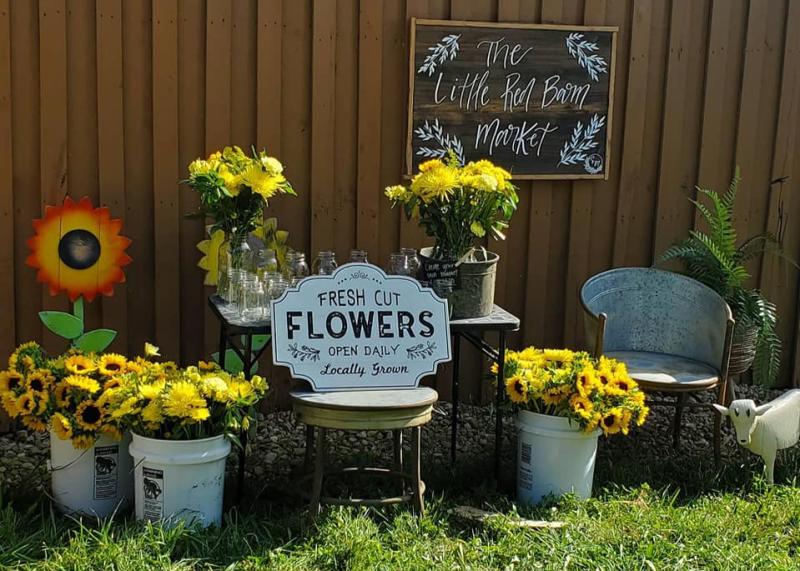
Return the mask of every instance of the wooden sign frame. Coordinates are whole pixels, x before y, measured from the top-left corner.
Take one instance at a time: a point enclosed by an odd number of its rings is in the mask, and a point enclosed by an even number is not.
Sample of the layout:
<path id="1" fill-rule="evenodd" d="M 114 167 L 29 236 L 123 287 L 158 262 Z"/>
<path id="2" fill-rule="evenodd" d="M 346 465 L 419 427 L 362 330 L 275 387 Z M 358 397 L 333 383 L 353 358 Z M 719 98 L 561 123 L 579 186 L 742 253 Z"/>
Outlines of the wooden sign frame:
<path id="1" fill-rule="evenodd" d="M 516 174 L 512 172 L 512 179 L 517 180 L 578 180 L 583 179 L 608 180 L 611 166 L 611 145 L 613 133 L 613 116 L 616 60 L 619 26 L 589 26 L 490 22 L 412 18 L 410 23 L 408 72 L 409 82 L 404 176 L 407 178 L 413 176 L 413 141 L 415 70 L 416 29 L 418 24 L 451 27 L 520 29 L 566 31 L 597 31 L 611 34 L 608 99 L 604 168 L 602 173 L 594 174 L 569 173 L 559 174 Z"/>

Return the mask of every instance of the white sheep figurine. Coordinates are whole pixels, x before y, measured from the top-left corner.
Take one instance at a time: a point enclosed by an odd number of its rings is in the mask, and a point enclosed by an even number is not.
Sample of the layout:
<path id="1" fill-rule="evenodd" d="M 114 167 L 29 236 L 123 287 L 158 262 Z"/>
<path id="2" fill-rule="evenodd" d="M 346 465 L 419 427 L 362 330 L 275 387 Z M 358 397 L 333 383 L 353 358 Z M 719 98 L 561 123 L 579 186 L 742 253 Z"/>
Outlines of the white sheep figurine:
<path id="1" fill-rule="evenodd" d="M 774 483 L 774 466 L 777 450 L 790 447 L 797 443 L 800 438 L 800 389 L 794 389 L 786 392 L 771 402 L 758 406 L 750 399 L 734 400 L 728 408 L 716 404 L 712 405 L 723 415 L 730 417 L 735 429 L 737 440 L 741 446 L 762 457 L 765 463 L 766 477 L 769 483 Z"/>

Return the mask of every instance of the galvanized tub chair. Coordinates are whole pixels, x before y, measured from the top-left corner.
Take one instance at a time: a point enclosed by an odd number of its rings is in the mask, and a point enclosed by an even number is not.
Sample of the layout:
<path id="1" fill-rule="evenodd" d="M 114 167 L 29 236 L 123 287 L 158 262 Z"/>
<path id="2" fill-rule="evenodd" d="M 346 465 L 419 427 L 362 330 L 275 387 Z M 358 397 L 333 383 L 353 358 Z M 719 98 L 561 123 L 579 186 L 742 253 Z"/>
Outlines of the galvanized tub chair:
<path id="1" fill-rule="evenodd" d="M 673 428 L 673 445 L 678 448 L 682 411 L 686 406 L 701 406 L 711 408 L 707 403 L 687 402 L 687 395 L 716 388 L 718 404 L 727 404 L 733 393 L 728 371 L 734 321 L 729 306 L 716 292 L 695 280 L 679 274 L 652 268 L 614 268 L 594 276 L 584 283 L 580 295 L 585 317 L 587 343 L 597 356 L 601 354 L 625 362 L 630 374 L 645 391 L 675 394 L 675 401 L 654 401 L 653 404 L 670 404 L 676 407 Z M 721 416 L 715 412 L 714 433 L 714 457 L 718 465 L 721 457 Z"/>

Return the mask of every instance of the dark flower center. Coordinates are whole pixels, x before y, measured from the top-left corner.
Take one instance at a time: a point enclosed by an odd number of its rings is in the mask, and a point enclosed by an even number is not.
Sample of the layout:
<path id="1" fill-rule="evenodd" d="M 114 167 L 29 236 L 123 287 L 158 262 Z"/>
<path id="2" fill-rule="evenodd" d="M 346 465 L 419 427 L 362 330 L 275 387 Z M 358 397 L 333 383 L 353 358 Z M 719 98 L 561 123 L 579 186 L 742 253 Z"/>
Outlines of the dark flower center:
<path id="1" fill-rule="evenodd" d="M 119 364 L 115 363 L 108 363 L 105 368 L 110 371 L 119 371 L 121 368 Z"/>
<path id="2" fill-rule="evenodd" d="M 68 232 L 59 240 L 58 251 L 59 257 L 64 264 L 72 269 L 81 270 L 92 267 L 99 259 L 101 251 L 100 243 L 97 237 L 89 231 L 82 229 L 76 229 Z"/>
<path id="3" fill-rule="evenodd" d="M 608 427 L 609 427 L 613 426 L 615 422 L 615 418 L 611 415 L 606 417 L 603 420 L 604 425 Z"/>
<path id="4" fill-rule="evenodd" d="M 8 383 L 9 389 L 13 390 L 14 389 L 19 387 L 20 385 L 20 379 L 16 377 L 10 377 Z"/>
<path id="5" fill-rule="evenodd" d="M 89 424 L 93 424 L 100 420 L 101 416 L 101 410 L 95 406 L 88 406 L 83 410 L 82 415 L 82 419 L 85 423 Z"/>
<path id="6" fill-rule="evenodd" d="M 35 378 L 30 380 L 30 386 L 32 390 L 37 391 L 43 391 L 44 389 L 44 385 L 41 379 L 37 378 Z"/>
<path id="7" fill-rule="evenodd" d="M 519 393 L 517 394 L 522 394 L 523 390 L 522 384 L 519 382 L 515 382 L 514 387 L 515 392 Z"/>

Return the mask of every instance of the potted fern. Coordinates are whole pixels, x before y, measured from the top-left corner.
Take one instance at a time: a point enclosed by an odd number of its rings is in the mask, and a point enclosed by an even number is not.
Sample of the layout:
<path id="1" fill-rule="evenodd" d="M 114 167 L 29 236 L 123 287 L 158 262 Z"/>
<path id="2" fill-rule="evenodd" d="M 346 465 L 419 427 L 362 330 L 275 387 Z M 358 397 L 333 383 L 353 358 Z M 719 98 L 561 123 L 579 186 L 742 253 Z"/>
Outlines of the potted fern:
<path id="1" fill-rule="evenodd" d="M 777 309 L 758 289 L 750 289 L 744 286 L 750 276 L 745 264 L 763 254 L 769 253 L 786 257 L 777 238 L 768 232 L 753 236 L 739 243 L 733 220 L 735 199 L 740 179 L 740 172 L 737 165 L 732 181 L 722 197 L 715 190 L 697 187 L 698 199 L 692 202 L 708 224 L 708 231 L 691 230 L 689 237 L 669 248 L 660 258 L 661 262 L 677 259 L 683 262 L 687 274 L 718 292 L 730 306 L 736 321 L 729 374 L 742 374 L 753 365 L 753 379 L 756 384 L 770 385 L 775 382 L 780 369 L 781 341 L 776 331 Z M 701 202 L 702 197 L 709 200 Z"/>

